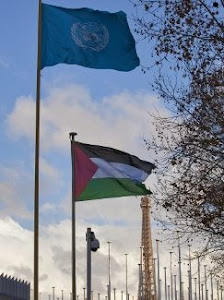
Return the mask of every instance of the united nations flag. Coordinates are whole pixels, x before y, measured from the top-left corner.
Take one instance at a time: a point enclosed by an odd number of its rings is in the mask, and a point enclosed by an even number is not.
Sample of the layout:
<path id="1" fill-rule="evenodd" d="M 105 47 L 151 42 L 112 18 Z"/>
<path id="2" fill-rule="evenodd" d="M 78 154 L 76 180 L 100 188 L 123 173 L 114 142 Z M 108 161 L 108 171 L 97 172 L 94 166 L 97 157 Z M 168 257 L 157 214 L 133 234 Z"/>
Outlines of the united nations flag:
<path id="1" fill-rule="evenodd" d="M 81 65 L 87 67 L 99 69 L 113 69 L 121 71 L 130 71 L 139 65 L 139 59 L 136 53 L 135 42 L 128 25 L 126 14 L 121 11 L 116 13 L 112 13 L 85 8 L 77 9 L 69 9 L 43 4 L 42 5 L 42 68 L 55 65 L 60 63 Z"/>

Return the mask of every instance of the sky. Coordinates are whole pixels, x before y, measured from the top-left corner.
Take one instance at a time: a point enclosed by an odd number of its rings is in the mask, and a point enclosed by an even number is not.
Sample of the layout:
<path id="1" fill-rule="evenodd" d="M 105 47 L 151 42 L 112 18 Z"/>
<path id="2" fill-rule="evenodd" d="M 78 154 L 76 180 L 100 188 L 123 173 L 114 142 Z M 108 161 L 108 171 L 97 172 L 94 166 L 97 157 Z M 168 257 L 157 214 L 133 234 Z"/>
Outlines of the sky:
<path id="1" fill-rule="evenodd" d="M 71 166 L 69 132 L 74 131 L 78 133 L 77 140 L 88 143 L 104 145 L 122 150 L 138 156 L 142 159 L 153 161 L 155 155 L 146 149 L 143 139 L 150 138 L 155 132 L 152 123 L 151 113 L 155 112 L 165 117 L 170 114 L 150 86 L 150 78 L 142 72 L 140 67 L 130 72 L 120 72 L 112 70 L 95 70 L 73 65 L 58 65 L 43 69 L 41 76 L 41 125 L 40 172 L 40 291 L 44 300 L 53 286 L 57 287 L 57 294 L 62 288 L 65 292 L 65 299 L 69 299 L 71 288 Z M 34 168 L 35 110 L 37 41 L 37 1 L 19 0 L 1 0 L 0 5 L 0 23 L 1 33 L 0 56 L 0 94 L 1 98 L 0 111 L 0 240 L 1 247 L 0 258 L 0 271 L 32 282 L 33 270 L 33 214 Z M 107 259 L 108 241 L 112 241 L 112 287 L 116 287 L 118 291 L 125 290 L 125 253 L 128 253 L 129 279 L 130 294 L 136 297 L 137 292 L 139 253 L 141 234 L 141 213 L 139 196 L 77 203 L 77 255 L 78 259 L 77 270 L 78 277 L 77 284 L 80 296 L 86 283 L 85 275 L 86 261 L 85 253 L 86 249 L 85 233 L 87 227 L 91 227 L 100 241 L 101 247 L 99 251 L 93 254 L 93 290 L 106 295 Z M 131 30 L 134 34 L 133 16 L 137 13 L 129 0 L 115 1 L 85 0 L 46 0 L 45 3 L 71 8 L 86 7 L 114 12 L 124 10 L 127 14 Z M 150 49 L 146 43 L 135 36 L 137 52 L 143 66 L 148 65 L 150 58 Z M 172 246 L 164 242 L 162 249 L 162 262 L 165 267 Z M 153 244 L 160 236 L 160 230 L 153 219 Z M 153 192 L 156 182 L 155 175 L 151 175 L 147 182 Z"/>

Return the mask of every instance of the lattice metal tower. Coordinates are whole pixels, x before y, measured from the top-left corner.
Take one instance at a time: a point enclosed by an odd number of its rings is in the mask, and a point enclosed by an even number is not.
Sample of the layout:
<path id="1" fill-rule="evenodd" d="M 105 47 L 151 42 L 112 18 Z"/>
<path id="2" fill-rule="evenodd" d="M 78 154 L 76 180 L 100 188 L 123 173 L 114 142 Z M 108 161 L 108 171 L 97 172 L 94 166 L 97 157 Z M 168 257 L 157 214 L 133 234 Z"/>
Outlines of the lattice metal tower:
<path id="1" fill-rule="evenodd" d="M 138 300 L 157 300 L 156 294 L 155 283 L 155 273 L 153 257 L 153 252 L 151 232 L 151 220 L 150 216 L 151 212 L 151 206 L 150 199 L 146 196 L 141 199 L 142 219 L 142 243 L 141 247 L 142 251 L 140 268 L 139 275 L 139 291 Z"/>

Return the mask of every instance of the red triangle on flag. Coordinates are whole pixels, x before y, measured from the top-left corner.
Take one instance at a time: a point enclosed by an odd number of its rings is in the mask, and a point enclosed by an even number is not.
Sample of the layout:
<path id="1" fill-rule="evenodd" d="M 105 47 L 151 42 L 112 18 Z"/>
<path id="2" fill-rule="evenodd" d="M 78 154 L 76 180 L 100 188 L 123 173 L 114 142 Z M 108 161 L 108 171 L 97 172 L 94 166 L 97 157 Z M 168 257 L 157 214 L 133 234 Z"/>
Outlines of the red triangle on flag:
<path id="1" fill-rule="evenodd" d="M 75 176 L 74 181 L 75 179 L 75 196 L 78 197 L 85 189 L 89 182 L 92 178 L 96 172 L 98 168 L 98 166 L 94 164 L 86 154 L 76 145 L 75 148 L 75 160 L 74 164 Z"/>

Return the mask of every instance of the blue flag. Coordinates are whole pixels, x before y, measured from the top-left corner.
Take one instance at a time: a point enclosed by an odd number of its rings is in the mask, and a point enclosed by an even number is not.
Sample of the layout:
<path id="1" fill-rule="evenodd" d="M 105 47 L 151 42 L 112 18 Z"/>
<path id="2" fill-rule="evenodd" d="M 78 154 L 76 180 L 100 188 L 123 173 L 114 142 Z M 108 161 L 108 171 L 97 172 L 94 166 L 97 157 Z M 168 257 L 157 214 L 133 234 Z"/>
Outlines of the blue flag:
<path id="1" fill-rule="evenodd" d="M 136 53 L 135 42 L 128 25 L 125 12 L 120 11 L 116 13 L 112 13 L 85 8 L 77 9 L 70 9 L 42 4 L 42 68 L 55 65 L 60 63 L 81 65 L 87 67 L 99 69 L 113 69 L 121 71 L 130 71 L 139 65 L 139 59 Z"/>

